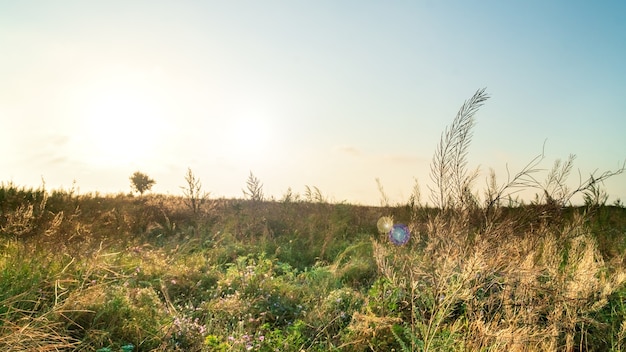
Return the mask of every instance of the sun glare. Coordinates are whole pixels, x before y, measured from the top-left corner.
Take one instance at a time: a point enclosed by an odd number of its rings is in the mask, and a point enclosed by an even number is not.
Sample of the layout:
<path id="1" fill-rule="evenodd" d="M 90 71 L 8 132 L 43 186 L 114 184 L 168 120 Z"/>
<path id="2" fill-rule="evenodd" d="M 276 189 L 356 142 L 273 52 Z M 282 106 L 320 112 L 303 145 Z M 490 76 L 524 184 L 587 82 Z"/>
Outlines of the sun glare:
<path id="1" fill-rule="evenodd" d="M 256 118 L 243 118 L 233 121 L 232 131 L 229 138 L 229 144 L 232 151 L 237 155 L 238 159 L 246 161 L 249 159 L 259 160 L 268 158 L 271 151 L 270 144 L 270 133 L 271 131 L 269 122 L 262 118 L 258 117 Z"/>
<path id="2" fill-rule="evenodd" d="M 132 82 L 118 81 L 102 85 L 93 90 L 83 103 L 83 108 L 81 112 L 81 125 L 80 134 L 84 137 L 81 148 L 88 163 L 99 166 L 119 166 L 128 165 L 139 160 L 144 160 L 156 154 L 155 148 L 162 137 L 164 127 L 160 102 L 148 89 Z"/>

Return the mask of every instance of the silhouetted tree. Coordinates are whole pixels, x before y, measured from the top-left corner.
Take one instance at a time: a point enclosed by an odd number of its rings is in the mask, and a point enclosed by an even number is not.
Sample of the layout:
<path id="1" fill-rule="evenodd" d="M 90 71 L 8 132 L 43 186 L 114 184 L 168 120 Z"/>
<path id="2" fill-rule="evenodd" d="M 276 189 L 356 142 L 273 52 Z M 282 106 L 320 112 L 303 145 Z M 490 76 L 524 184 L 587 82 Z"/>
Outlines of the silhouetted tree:
<path id="1" fill-rule="evenodd" d="M 131 183 L 131 188 L 141 194 L 142 196 L 145 191 L 149 191 L 156 182 L 147 175 L 138 171 L 137 171 L 130 177 Z"/>

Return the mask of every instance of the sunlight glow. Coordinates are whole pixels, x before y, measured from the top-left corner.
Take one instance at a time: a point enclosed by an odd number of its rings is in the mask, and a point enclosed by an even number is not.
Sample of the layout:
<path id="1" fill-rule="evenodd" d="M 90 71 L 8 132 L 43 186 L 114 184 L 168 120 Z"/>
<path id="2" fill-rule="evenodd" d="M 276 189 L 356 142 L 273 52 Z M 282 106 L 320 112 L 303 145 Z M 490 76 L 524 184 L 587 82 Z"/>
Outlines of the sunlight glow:
<path id="1" fill-rule="evenodd" d="M 118 78 L 96 86 L 85 99 L 81 113 L 81 128 L 83 155 L 87 162 L 96 166 L 122 166 L 157 156 L 157 147 L 165 132 L 163 109 L 157 96 L 146 85 L 128 79 L 122 80 Z"/>
<path id="2" fill-rule="evenodd" d="M 247 116 L 233 120 L 228 132 L 226 147 L 231 152 L 233 157 L 240 161 L 246 162 L 251 161 L 259 161 L 266 160 L 272 156 L 271 139 L 272 129 L 268 120 L 259 114 L 246 114 Z"/>

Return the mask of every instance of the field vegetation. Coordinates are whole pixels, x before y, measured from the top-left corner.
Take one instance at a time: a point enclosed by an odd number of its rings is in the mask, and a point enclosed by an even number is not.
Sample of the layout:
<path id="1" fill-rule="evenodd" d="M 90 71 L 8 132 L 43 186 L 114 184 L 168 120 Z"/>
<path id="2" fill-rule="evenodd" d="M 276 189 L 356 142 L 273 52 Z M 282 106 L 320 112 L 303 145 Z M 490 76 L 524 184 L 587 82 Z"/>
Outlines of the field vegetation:
<path id="1" fill-rule="evenodd" d="M 375 207 L 327 202 L 320 189 L 309 187 L 303 196 L 288 190 L 280 200 L 264 199 L 261 181 L 251 173 L 242 199 L 214 199 L 202 190 L 198 178 L 188 169 L 184 196 L 79 194 L 73 190 L 32 189 L 8 183 L 0 184 L 0 351 L 579 351 L 626 351 L 626 210 L 619 201 L 607 206 L 601 181 L 624 170 L 593 175 L 572 190 L 565 186 L 575 158 L 559 161 L 540 179 L 542 155 L 501 185 L 492 177 L 486 190 L 477 191 L 474 185 L 477 173 L 468 170 L 465 160 L 475 111 L 488 98 L 481 89 L 465 103 L 437 146 L 432 167 L 433 184 L 427 204 L 417 185 L 408 203 Z M 382 215 L 409 226 L 412 238 L 406 245 L 395 246 L 375 226 Z M 536 190 L 536 199 L 524 203 L 515 199 L 519 189 Z M 570 199 L 581 194 L 585 205 L 573 206 Z M 387 199 L 380 181 L 381 199 Z"/>

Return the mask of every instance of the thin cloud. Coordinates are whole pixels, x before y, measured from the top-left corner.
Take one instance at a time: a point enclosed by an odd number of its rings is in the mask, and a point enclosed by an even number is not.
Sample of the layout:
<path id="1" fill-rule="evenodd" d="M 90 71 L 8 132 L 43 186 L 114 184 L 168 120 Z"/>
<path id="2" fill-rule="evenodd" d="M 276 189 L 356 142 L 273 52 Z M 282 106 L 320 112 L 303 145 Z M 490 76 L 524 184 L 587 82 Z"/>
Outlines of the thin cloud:
<path id="1" fill-rule="evenodd" d="M 67 145 L 70 140 L 70 137 L 65 135 L 56 135 L 58 136 L 53 136 L 49 137 L 49 143 L 54 146 L 57 147 L 62 147 L 66 145 Z"/>
<path id="2" fill-rule="evenodd" d="M 424 163 L 428 164 L 431 160 L 429 158 L 418 156 L 419 155 L 393 153 L 395 154 L 385 154 L 378 156 L 382 159 L 393 163 L 406 164 L 424 164 Z"/>
<path id="3" fill-rule="evenodd" d="M 339 146 L 335 148 L 335 149 L 344 154 L 347 154 L 351 156 L 360 156 L 363 154 L 362 153 L 358 148 L 351 146 Z"/>
<path id="4" fill-rule="evenodd" d="M 48 164 L 53 165 L 63 165 L 67 163 L 68 163 L 68 158 L 64 156 L 58 156 L 48 160 Z"/>

